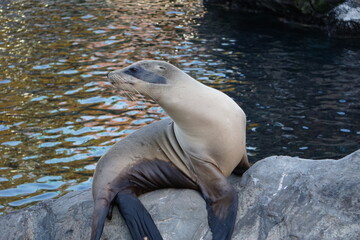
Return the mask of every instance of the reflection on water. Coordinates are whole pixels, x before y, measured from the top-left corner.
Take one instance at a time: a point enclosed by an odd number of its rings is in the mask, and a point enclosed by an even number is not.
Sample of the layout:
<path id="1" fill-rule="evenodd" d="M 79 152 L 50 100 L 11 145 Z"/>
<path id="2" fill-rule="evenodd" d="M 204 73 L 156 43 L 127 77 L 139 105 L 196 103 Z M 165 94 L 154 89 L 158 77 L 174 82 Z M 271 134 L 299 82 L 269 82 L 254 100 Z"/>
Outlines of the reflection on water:
<path id="1" fill-rule="evenodd" d="M 358 67 L 360 51 L 356 43 L 343 44 L 309 32 L 304 32 L 273 23 L 249 25 L 249 15 L 243 18 L 210 12 L 203 8 L 201 1 L 149 1 L 111 0 L 33 1 L 5 1 L 0 11 L 0 135 L 1 160 L 0 165 L 0 211 L 4 212 L 26 206 L 40 200 L 56 197 L 68 191 L 89 188 L 96 161 L 115 142 L 144 125 L 165 117 L 165 113 L 154 103 L 141 97 L 132 102 L 123 94 L 118 94 L 108 87 L 105 76 L 108 71 L 121 68 L 133 62 L 144 59 L 160 59 L 172 62 L 202 82 L 226 92 L 238 102 L 248 115 L 248 149 L 253 161 L 275 154 L 279 154 L 313 158 L 334 158 L 341 157 L 359 148 L 360 132 L 359 107 L 360 71 Z"/>

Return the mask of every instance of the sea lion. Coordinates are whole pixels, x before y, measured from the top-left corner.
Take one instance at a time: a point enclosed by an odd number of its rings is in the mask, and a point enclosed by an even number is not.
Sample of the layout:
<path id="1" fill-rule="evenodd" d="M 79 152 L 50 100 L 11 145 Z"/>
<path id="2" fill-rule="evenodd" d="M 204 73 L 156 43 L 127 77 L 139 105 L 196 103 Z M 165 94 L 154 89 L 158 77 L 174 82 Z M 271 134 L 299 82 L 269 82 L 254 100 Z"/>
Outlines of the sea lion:
<path id="1" fill-rule="evenodd" d="M 245 144 L 246 138 L 246 118 L 242 109 L 228 96 L 195 80 L 187 74 L 169 63 L 161 61 L 146 60 L 135 63 L 121 70 L 111 72 L 107 75 L 110 81 L 116 88 L 142 94 L 156 101 L 166 112 L 170 118 L 153 123 L 142 128 L 118 142 L 107 151 L 99 160 L 94 175 L 92 189 L 94 201 L 94 209 L 91 239 L 100 239 L 106 216 L 111 219 L 113 206 L 117 205 L 129 229 L 131 235 L 134 240 L 143 239 L 149 239 L 158 240 L 162 238 L 150 215 L 137 198 L 141 194 L 161 188 L 189 188 L 199 191 L 207 203 L 208 221 L 214 240 L 230 239 L 233 231 L 238 206 L 236 193 L 226 179 L 233 171 L 241 174 L 249 168 Z"/>

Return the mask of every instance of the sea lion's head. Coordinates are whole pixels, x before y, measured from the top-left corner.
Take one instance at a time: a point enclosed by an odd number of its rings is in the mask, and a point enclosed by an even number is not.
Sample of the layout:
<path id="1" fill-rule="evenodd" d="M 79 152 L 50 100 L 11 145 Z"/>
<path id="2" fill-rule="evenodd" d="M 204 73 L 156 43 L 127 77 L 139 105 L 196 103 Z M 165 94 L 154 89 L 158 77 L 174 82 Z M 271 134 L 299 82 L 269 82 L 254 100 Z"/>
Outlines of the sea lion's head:
<path id="1" fill-rule="evenodd" d="M 144 60 L 133 64 L 120 70 L 113 71 L 108 74 L 108 77 L 110 81 L 115 87 L 120 89 L 129 91 L 133 93 L 140 93 L 155 99 L 156 100 L 159 96 L 163 92 L 170 88 L 174 87 L 179 84 L 185 73 L 180 70 L 171 64 L 163 61 L 148 60 Z"/>

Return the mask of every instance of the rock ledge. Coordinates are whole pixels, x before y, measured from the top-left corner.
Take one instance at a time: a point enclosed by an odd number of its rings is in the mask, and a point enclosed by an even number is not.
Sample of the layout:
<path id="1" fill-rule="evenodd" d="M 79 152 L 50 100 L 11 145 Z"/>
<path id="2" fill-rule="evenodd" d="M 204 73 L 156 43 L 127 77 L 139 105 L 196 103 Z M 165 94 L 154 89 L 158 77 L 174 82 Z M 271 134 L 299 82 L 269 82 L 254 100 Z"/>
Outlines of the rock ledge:
<path id="1" fill-rule="evenodd" d="M 233 239 L 243 240 L 264 239 L 316 239 L 329 240 L 360 239 L 360 149 L 342 159 L 338 160 L 310 160 L 281 156 L 275 156 L 267 158 L 258 162 L 247 171 L 242 178 L 231 176 L 230 180 L 238 192 L 239 198 L 239 209 Z M 45 201 L 35 206 L 5 215 L 0 217 L 0 221 L 2 228 L 0 239 L 34 239 L 38 240 L 59 239 L 88 239 L 90 235 L 91 218 L 93 204 L 90 190 L 69 193 L 58 199 Z M 187 239 L 212 239 L 207 223 L 207 215 L 204 201 L 197 192 L 190 190 L 184 190 L 164 189 L 144 195 L 141 200 L 152 215 L 164 239 L 174 240 Z M 130 239 L 128 231 L 118 212 L 114 211 L 113 219 L 107 222 L 102 239 Z"/>

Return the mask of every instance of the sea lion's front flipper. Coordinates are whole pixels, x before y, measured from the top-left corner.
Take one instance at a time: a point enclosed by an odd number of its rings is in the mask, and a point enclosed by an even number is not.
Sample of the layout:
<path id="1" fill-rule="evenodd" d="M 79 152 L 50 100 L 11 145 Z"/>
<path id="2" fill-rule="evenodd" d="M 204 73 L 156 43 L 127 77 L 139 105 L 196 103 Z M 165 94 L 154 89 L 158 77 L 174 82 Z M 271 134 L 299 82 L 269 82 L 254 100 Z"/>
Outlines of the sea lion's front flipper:
<path id="1" fill-rule="evenodd" d="M 238 200 L 237 193 L 218 168 L 212 164 L 198 159 L 197 161 L 193 161 L 194 168 L 197 168 L 197 173 L 198 183 L 203 197 L 206 203 L 208 215 L 208 222 L 213 236 L 213 240 L 230 240 L 232 235 L 235 223 L 238 206 Z"/>
<path id="2" fill-rule="evenodd" d="M 137 239 L 158 240 L 162 240 L 160 233 L 155 224 L 152 218 L 148 212 L 138 198 L 130 194 L 118 193 L 115 199 L 115 204 L 118 206 L 120 214 L 122 215 L 127 225 L 133 240 Z"/>
<path id="3" fill-rule="evenodd" d="M 233 189 L 226 194 L 222 194 L 222 197 L 215 200 L 212 200 L 209 196 L 205 198 L 208 215 L 208 223 L 212 232 L 213 240 L 230 240 L 232 235 L 236 218 L 237 211 L 238 205 L 238 198 L 236 193 Z"/>
<path id="4" fill-rule="evenodd" d="M 112 203 L 117 205 L 120 213 L 124 219 L 128 227 L 133 240 L 140 240 L 144 239 L 151 240 L 161 240 L 162 238 L 152 218 L 148 212 L 137 197 L 141 194 L 163 188 L 183 188 L 198 189 L 197 185 L 171 163 L 159 160 L 143 160 L 127 168 L 123 175 L 111 184 L 116 187 L 117 193 Z"/>

